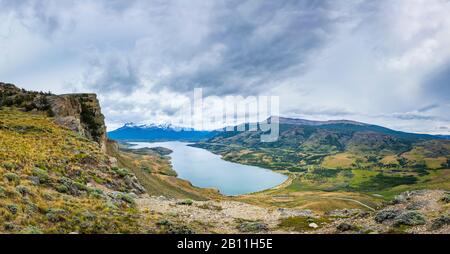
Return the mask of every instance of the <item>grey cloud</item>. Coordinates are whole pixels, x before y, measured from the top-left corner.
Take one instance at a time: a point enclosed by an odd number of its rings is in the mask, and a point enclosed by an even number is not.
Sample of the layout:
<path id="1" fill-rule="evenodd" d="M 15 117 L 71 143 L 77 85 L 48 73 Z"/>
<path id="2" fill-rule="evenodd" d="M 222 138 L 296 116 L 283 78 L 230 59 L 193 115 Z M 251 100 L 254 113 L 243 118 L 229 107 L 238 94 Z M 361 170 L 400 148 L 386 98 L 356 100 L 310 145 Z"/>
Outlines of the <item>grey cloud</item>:
<path id="1" fill-rule="evenodd" d="M 439 114 L 433 114 L 426 110 L 425 111 L 415 110 L 416 111 L 402 112 L 397 112 L 386 114 L 375 115 L 375 117 L 384 117 L 393 118 L 401 120 L 415 120 L 434 121 L 446 121 L 450 120 L 445 118 L 447 117 L 442 116 Z"/>
<path id="2" fill-rule="evenodd" d="M 54 4 L 50 1 L 44 1 L 22 0 L 15 1 L 13 0 L 4 0 L 0 2 L 0 8 L 4 11 L 12 13 L 15 15 L 17 15 L 22 24 L 32 32 L 40 32 L 46 35 L 51 35 L 56 31 L 61 28 L 61 17 L 56 13 L 49 11 L 48 4 Z M 70 8 L 72 1 L 58 1 L 63 4 L 60 5 L 66 5 L 66 8 Z"/>
<path id="3" fill-rule="evenodd" d="M 139 71 L 127 57 L 120 54 L 111 54 L 106 57 L 93 59 L 90 62 L 90 67 L 88 71 L 85 75 L 85 85 L 88 85 L 92 88 L 102 93 L 119 92 L 128 95 L 133 92 L 135 88 L 141 87 Z"/>
<path id="4" fill-rule="evenodd" d="M 445 9 L 450 6 L 447 0 L 414 1 L 400 0 L 394 5 L 388 0 L 375 1 L 363 0 L 335 1 L 330 0 L 266 1 L 142 0 L 123 1 L 119 0 L 76 1 L 44 0 L 0 0 L 0 16 L 8 21 L 0 25 L 0 45 L 6 49 L 1 52 L 0 75 L 12 83 L 26 83 L 25 87 L 45 90 L 61 86 L 60 92 L 68 92 L 72 89 L 99 93 L 109 122 L 150 120 L 154 116 L 176 117 L 180 109 L 166 102 L 171 98 L 154 98 L 154 94 L 166 93 L 189 96 L 195 87 L 204 87 L 204 95 L 256 95 L 260 94 L 285 96 L 283 114 L 347 118 L 360 117 L 367 122 L 376 121 L 378 117 L 389 120 L 392 125 L 418 127 L 419 120 L 435 128 L 449 123 L 450 79 L 450 51 L 446 50 L 450 38 L 447 33 L 450 21 Z M 436 48 L 423 47 L 430 40 Z M 139 93 L 137 98 L 132 98 L 134 92 Z M 124 100 L 114 101 L 119 95 Z M 147 103 L 146 96 L 153 98 Z M 65 87 L 68 82 L 74 87 Z"/>
<path id="5" fill-rule="evenodd" d="M 419 109 L 418 112 L 422 112 L 421 113 L 429 111 L 439 107 L 439 104 L 431 104 L 433 105 L 429 105 Z"/>
<path id="6" fill-rule="evenodd" d="M 213 66 L 205 64 L 191 72 L 174 74 L 157 82 L 157 87 L 169 87 L 175 91 L 184 92 L 190 91 L 195 87 L 203 87 L 205 94 L 223 95 L 228 94 L 254 94 L 260 92 L 272 83 L 293 75 L 300 75 L 305 69 L 305 63 L 314 51 L 320 49 L 326 41 L 326 36 L 334 22 L 327 15 L 327 10 L 330 6 L 329 1 L 275 1 L 251 2 L 231 1 L 221 6 L 222 10 L 212 18 L 211 32 L 203 42 L 200 52 L 192 52 L 191 56 L 196 56 L 204 50 L 217 43 L 224 45 L 225 49 L 220 54 L 217 65 Z M 179 59 L 188 63 L 196 62 L 193 58 Z"/>
<path id="7" fill-rule="evenodd" d="M 319 115 L 331 117 L 344 116 L 349 116 L 355 114 L 355 112 L 353 112 L 343 109 L 336 108 L 334 109 L 302 109 L 291 111 L 293 115 L 310 115 L 312 116 Z"/>
<path id="8" fill-rule="evenodd" d="M 440 101 L 446 101 L 446 102 L 450 101 L 450 62 L 445 65 L 430 73 L 426 76 L 422 82 L 422 87 L 424 94 L 430 95 L 432 99 Z"/>
<path id="9" fill-rule="evenodd" d="M 270 88 L 290 77 L 300 75 L 307 70 L 307 61 L 326 44 L 340 18 L 329 16 L 330 11 L 339 12 L 339 6 L 330 1 L 320 1 L 305 0 L 301 1 L 226 1 L 208 2 L 194 1 L 184 5 L 177 1 L 157 2 L 152 5 L 127 5 L 126 8 L 142 8 L 156 14 L 143 20 L 143 37 L 137 41 L 133 50 L 125 53 L 132 63 L 130 72 L 139 73 L 139 77 L 145 77 L 148 81 L 143 83 L 155 90 L 168 89 L 181 93 L 191 92 L 195 87 L 204 87 L 204 95 L 226 95 L 230 94 L 253 95 Z M 104 93 L 112 88 L 129 92 L 138 86 L 130 86 L 128 79 L 123 80 L 121 76 L 117 77 L 115 72 L 107 70 L 110 65 L 103 65 L 103 79 L 118 85 L 104 87 L 105 82 L 94 82 L 94 86 Z M 204 7 L 204 17 L 198 17 L 197 12 Z M 168 70 L 169 74 L 162 76 L 158 74 L 164 70 Z M 88 69 L 97 69 L 102 66 L 88 66 Z M 181 17 L 173 16 L 182 13 Z M 119 10 L 125 8 L 118 5 Z M 121 89 L 120 84 L 126 87 Z"/>
<path id="10" fill-rule="evenodd" d="M 429 116 L 416 114 L 393 114 L 390 116 L 403 120 L 437 120 L 437 118 L 433 116 Z"/>

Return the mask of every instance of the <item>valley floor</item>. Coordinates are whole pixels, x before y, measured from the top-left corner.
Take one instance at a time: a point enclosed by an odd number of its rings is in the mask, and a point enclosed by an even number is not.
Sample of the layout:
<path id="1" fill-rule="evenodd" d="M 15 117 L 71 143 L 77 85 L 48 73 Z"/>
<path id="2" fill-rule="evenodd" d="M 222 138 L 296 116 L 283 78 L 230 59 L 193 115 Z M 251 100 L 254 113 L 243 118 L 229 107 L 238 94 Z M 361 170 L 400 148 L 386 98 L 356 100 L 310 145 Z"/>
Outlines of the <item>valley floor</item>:
<path id="1" fill-rule="evenodd" d="M 142 185 L 148 189 L 147 194 L 140 195 L 136 200 L 137 207 L 141 214 L 142 232 L 157 233 L 223 233 L 227 234 L 242 233 L 266 233 L 273 234 L 286 233 L 319 234 L 350 233 L 450 233 L 450 193 L 442 190 L 424 190 L 405 192 L 395 197 L 394 201 L 388 201 L 381 196 L 352 192 L 299 191 L 291 187 L 296 181 L 296 175 L 286 172 L 290 177 L 286 182 L 271 189 L 256 193 L 232 197 L 224 196 L 213 190 L 197 188 L 186 181 L 177 178 L 175 174 L 168 176 L 169 172 L 155 170 L 151 173 L 142 173 L 141 164 L 149 160 L 160 162 L 159 168 L 167 170 L 171 169 L 168 157 L 155 154 L 151 151 L 142 151 L 138 154 L 120 150 L 116 156 L 121 160 L 128 161 L 128 167 L 136 174 Z M 155 182 L 159 188 L 154 188 Z"/>

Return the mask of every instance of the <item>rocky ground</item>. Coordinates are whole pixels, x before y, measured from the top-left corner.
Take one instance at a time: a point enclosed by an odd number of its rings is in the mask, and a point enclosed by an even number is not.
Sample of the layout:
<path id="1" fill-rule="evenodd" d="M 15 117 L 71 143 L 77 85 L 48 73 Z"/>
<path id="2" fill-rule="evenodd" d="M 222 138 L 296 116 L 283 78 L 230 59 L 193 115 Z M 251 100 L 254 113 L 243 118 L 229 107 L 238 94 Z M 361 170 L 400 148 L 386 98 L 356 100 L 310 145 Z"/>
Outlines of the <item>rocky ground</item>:
<path id="1" fill-rule="evenodd" d="M 449 192 L 436 190 L 422 190 L 406 192 L 399 195 L 382 209 L 373 213 L 361 212 L 348 212 L 347 215 L 343 214 L 333 214 L 337 219 L 322 229 L 317 231 L 321 233 L 410 233 L 415 234 L 428 233 L 442 233 L 446 234 L 450 233 L 450 225 Z"/>
<path id="2" fill-rule="evenodd" d="M 416 191 L 406 192 L 396 197 L 394 201 L 388 203 L 380 210 L 373 212 L 356 209 L 336 210 L 320 215 L 308 210 L 303 210 L 276 208 L 266 208 L 233 201 L 196 201 L 171 199 L 163 197 L 152 197 L 146 196 L 139 198 L 137 202 L 139 209 L 153 218 L 156 222 L 151 230 L 163 233 L 316 233 L 321 234 L 354 233 L 411 233 L 415 234 L 426 233 L 450 233 L 450 193 L 445 191 L 433 190 Z"/>
<path id="3" fill-rule="evenodd" d="M 290 216 L 305 216 L 314 215 L 309 211 L 301 211 L 297 213 L 293 211 L 285 211 L 282 209 L 268 209 L 239 202 L 229 201 L 196 201 L 171 199 L 164 197 L 146 197 L 137 200 L 138 207 L 146 213 L 159 214 L 163 218 L 161 221 L 166 220 L 187 225 L 192 225 L 197 224 L 206 225 L 206 228 L 200 231 L 211 233 L 236 233 L 245 232 L 264 233 L 268 232 L 281 233 L 286 233 L 285 231 L 277 229 L 278 222 L 280 218 Z"/>

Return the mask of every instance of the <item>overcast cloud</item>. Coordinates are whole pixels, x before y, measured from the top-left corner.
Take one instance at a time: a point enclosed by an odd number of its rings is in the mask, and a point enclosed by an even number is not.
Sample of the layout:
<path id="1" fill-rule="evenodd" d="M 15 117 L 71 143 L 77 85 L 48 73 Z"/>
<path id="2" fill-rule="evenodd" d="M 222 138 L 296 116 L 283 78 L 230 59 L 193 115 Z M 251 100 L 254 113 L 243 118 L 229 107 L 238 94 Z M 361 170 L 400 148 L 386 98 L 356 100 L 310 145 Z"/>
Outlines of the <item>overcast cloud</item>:
<path id="1" fill-rule="evenodd" d="M 0 0 L 0 80 L 16 84 L 27 89 L 51 91 L 57 93 L 80 92 L 95 92 L 99 94 L 109 129 L 115 128 L 126 122 L 158 123 L 177 120 L 196 87 L 203 87 L 205 96 L 250 95 L 280 95 L 281 115 L 314 119 L 349 119 L 378 124 L 405 131 L 450 134 L 450 37 L 450 0 L 338 0 L 258 1 L 192 0 L 188 1 L 146 0 L 123 1 L 19 0 Z"/>

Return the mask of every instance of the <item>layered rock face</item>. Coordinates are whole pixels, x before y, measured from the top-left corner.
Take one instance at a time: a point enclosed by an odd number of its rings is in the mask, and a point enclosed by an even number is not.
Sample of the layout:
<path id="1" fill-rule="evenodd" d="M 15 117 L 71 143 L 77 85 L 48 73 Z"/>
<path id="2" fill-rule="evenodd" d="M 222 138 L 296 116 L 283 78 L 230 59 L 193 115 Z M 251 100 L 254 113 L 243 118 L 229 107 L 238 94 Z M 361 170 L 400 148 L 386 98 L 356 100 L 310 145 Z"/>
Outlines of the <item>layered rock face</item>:
<path id="1" fill-rule="evenodd" d="M 78 94 L 54 95 L 49 93 L 35 92 L 20 89 L 13 85 L 0 82 L 0 106 L 12 106 L 22 108 L 28 111 L 44 111 L 54 118 L 54 121 L 58 124 L 74 131 L 85 137 L 98 143 L 105 152 L 106 149 L 106 128 L 103 116 L 99 102 L 95 94 Z"/>
<path id="2" fill-rule="evenodd" d="M 101 145 L 103 151 L 106 149 L 106 127 L 104 121 L 104 117 L 101 111 L 99 102 L 95 94 L 68 94 L 70 95 L 51 96 L 47 97 L 51 112 L 54 116 L 55 122 L 70 129 L 79 133 L 87 138 L 97 142 Z"/>

